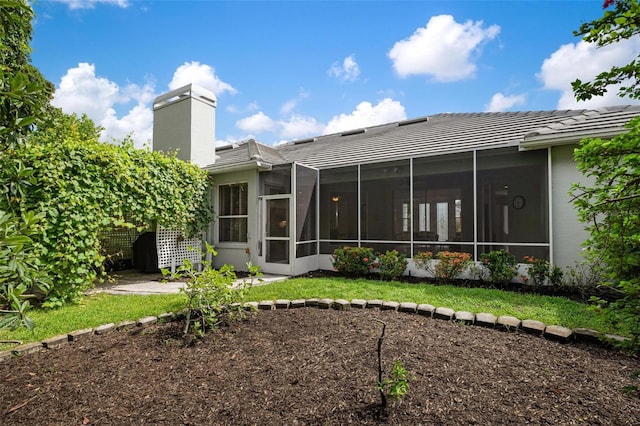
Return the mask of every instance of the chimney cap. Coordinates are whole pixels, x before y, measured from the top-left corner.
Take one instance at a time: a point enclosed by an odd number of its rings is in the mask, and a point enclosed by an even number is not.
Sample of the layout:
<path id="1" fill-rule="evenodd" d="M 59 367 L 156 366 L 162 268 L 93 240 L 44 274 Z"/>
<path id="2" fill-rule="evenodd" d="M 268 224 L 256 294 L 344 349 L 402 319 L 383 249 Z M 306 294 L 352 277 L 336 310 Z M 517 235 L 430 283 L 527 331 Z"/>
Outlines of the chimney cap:
<path id="1" fill-rule="evenodd" d="M 214 93 L 206 89 L 194 84 L 189 84 L 182 87 L 178 88 L 156 97 L 153 103 L 153 109 L 156 110 L 176 101 L 183 99 L 186 97 L 191 97 L 202 101 L 214 107 L 216 106 L 217 100 Z"/>

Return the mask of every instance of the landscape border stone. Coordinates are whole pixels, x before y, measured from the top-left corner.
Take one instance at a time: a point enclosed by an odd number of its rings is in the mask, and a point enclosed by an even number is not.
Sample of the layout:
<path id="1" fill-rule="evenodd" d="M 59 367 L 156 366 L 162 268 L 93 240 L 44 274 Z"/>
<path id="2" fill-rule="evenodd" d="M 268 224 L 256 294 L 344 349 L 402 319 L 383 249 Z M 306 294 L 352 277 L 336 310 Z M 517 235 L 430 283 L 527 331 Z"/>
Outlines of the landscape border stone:
<path id="1" fill-rule="evenodd" d="M 417 313 L 420 315 L 424 316 L 433 317 L 436 307 L 430 304 L 419 304 L 417 307 Z"/>
<path id="2" fill-rule="evenodd" d="M 59 335 L 48 338 L 42 341 L 42 346 L 46 349 L 52 349 L 58 347 L 60 347 L 69 343 L 69 335 L 67 334 L 62 334 L 64 335 Z"/>
<path id="3" fill-rule="evenodd" d="M 454 320 L 460 322 L 461 322 L 466 325 L 473 325 L 475 321 L 475 316 L 473 313 L 466 311 L 456 311 L 454 314 Z"/>
<path id="4" fill-rule="evenodd" d="M 291 303 L 291 301 L 287 299 L 277 299 L 275 302 L 275 308 L 278 309 L 287 309 L 290 307 Z"/>
<path id="5" fill-rule="evenodd" d="M 445 320 L 452 320 L 453 316 L 455 312 L 453 309 L 445 307 L 439 307 L 434 310 L 433 318 Z"/>
<path id="6" fill-rule="evenodd" d="M 492 328 L 494 328 L 497 322 L 497 318 L 495 315 L 488 313 L 477 313 L 475 316 L 475 320 L 474 324 L 478 326 Z"/>
<path id="7" fill-rule="evenodd" d="M 500 329 L 511 332 L 515 332 L 519 330 L 521 326 L 522 321 L 516 317 L 510 316 L 500 316 L 497 320 L 497 324 Z"/>
<path id="8" fill-rule="evenodd" d="M 383 302 L 380 308 L 382 310 L 392 310 L 397 311 L 400 305 L 400 303 L 395 301 L 386 301 L 384 302 Z"/>
<path id="9" fill-rule="evenodd" d="M 306 306 L 306 302 L 305 299 L 294 299 L 296 300 L 292 300 L 290 306 L 292 308 L 301 308 Z"/>
<path id="10" fill-rule="evenodd" d="M 363 309 L 367 307 L 367 301 L 363 299 L 352 299 L 351 301 L 351 305 L 354 309 L 355 308 Z"/>
<path id="11" fill-rule="evenodd" d="M 141 318 L 135 323 L 140 327 L 144 327 L 157 323 L 158 319 L 156 316 L 148 316 Z"/>
<path id="12" fill-rule="evenodd" d="M 333 307 L 338 310 L 349 310 L 351 307 L 351 303 L 348 301 L 344 299 L 335 299 Z"/>
<path id="13" fill-rule="evenodd" d="M 334 300 L 329 298 L 323 298 L 318 301 L 318 305 L 317 306 L 321 309 L 328 309 L 332 307 L 334 303 Z"/>
<path id="14" fill-rule="evenodd" d="M 401 302 L 398 309 L 399 312 L 410 313 L 416 313 L 417 311 L 417 304 L 413 302 Z"/>
<path id="15" fill-rule="evenodd" d="M 68 340 L 71 342 L 76 342 L 93 334 L 94 334 L 94 329 L 92 328 L 86 328 L 84 329 L 76 330 L 69 333 L 68 334 Z"/>
<path id="16" fill-rule="evenodd" d="M 322 309 L 334 308 L 340 310 L 347 310 L 351 307 L 365 308 L 364 307 L 412 313 L 435 318 L 462 321 L 466 324 L 484 327 L 493 327 L 514 332 L 521 331 L 565 343 L 576 342 L 609 346 L 606 341 L 613 342 L 625 342 L 630 340 L 626 337 L 600 333 L 594 330 L 583 328 L 571 329 L 556 325 L 548 326 L 539 321 L 528 319 L 523 321 L 515 317 L 509 316 L 501 316 L 497 318 L 489 313 L 481 313 L 475 314 L 465 311 L 457 311 L 444 307 L 435 307 L 429 304 L 416 304 L 412 302 L 400 302 L 390 301 L 354 299 L 350 302 L 343 299 L 334 300 L 329 298 L 319 299 L 312 298 L 289 301 L 284 299 L 246 302 L 242 305 L 245 309 L 256 310 L 274 310 L 278 304 L 283 306 L 277 309 L 284 309 L 304 307 L 316 307 Z M 0 351 L 0 362 L 19 356 L 60 347 L 91 335 L 102 335 L 116 330 L 121 331 L 129 329 L 136 325 L 144 326 L 157 323 L 159 319 L 173 321 L 180 319 L 182 311 L 177 313 L 169 312 L 154 316 L 149 316 L 141 318 L 136 321 L 123 321 L 117 324 L 111 323 L 101 325 L 94 328 L 89 328 L 72 331 L 65 335 L 54 336 L 43 341 L 23 344 L 9 350 Z"/>
<path id="17" fill-rule="evenodd" d="M 529 319 L 524 319 L 521 324 L 521 329 L 526 332 L 532 334 L 538 335 L 542 335 L 546 328 L 546 324 L 540 321 Z"/>

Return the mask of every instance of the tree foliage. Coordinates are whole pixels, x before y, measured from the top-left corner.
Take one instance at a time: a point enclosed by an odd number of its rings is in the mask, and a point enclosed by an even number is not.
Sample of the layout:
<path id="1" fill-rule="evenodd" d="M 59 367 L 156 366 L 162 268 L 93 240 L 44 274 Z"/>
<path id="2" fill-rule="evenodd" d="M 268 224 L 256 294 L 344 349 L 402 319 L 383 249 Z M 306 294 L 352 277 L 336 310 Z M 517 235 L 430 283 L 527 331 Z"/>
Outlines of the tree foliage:
<path id="1" fill-rule="evenodd" d="M 575 157 L 580 171 L 592 181 L 589 185 L 575 184 L 572 189 L 574 203 L 578 210 L 580 219 L 585 223 L 591 237 L 586 241 L 587 253 L 593 263 L 604 265 L 604 276 L 609 286 L 618 291 L 620 299 L 609 306 L 611 317 L 618 321 L 624 321 L 633 336 L 632 344 L 637 350 L 640 342 L 640 118 L 636 118 L 626 125 L 629 131 L 610 140 L 594 139 L 583 140 L 579 149 L 575 150 Z"/>
<path id="2" fill-rule="evenodd" d="M 44 117 L 54 90 L 54 86 L 44 78 L 40 72 L 30 62 L 30 56 L 31 50 L 29 45 L 32 35 L 32 26 L 31 21 L 34 15 L 32 8 L 25 0 L 0 0 L 0 151 L 4 151 L 8 148 L 23 141 L 24 137 L 33 128 L 33 124 L 40 118 Z"/>
<path id="3" fill-rule="evenodd" d="M 584 41 L 596 44 L 601 47 L 617 43 L 624 39 L 628 39 L 640 33 L 640 5 L 637 0 L 605 0 L 604 5 L 605 11 L 602 17 L 594 21 L 583 23 L 578 30 L 573 33 L 577 36 L 582 36 Z M 583 82 L 577 78 L 572 84 L 574 94 L 578 100 L 588 100 L 595 96 L 602 96 L 610 85 L 624 84 L 619 89 L 619 96 L 640 99 L 640 83 L 638 79 L 640 75 L 640 53 L 637 58 L 633 60 L 628 64 L 621 66 L 613 66 L 610 70 L 601 72 L 592 82 Z"/>
<path id="4" fill-rule="evenodd" d="M 585 139 L 574 153 L 578 169 L 592 181 L 587 184 L 574 184 L 571 190 L 579 216 L 590 233 L 590 238 L 586 241 L 587 255 L 593 265 L 602 265 L 601 275 L 606 284 L 619 294 L 620 298 L 612 303 L 599 301 L 605 312 L 614 321 L 622 321 L 632 336 L 629 348 L 637 352 L 640 348 L 640 118 L 635 118 L 627 124 L 627 132 L 609 140 L 597 139 Z M 637 0 L 604 0 L 605 15 L 597 20 L 583 24 L 575 34 L 584 36 L 583 40 L 603 46 L 614 44 L 637 35 L 640 31 L 640 6 Z M 640 99 L 640 62 L 635 60 L 625 66 L 612 68 L 599 74 L 593 82 L 586 83 L 576 80 L 572 86 L 577 99 L 587 99 L 605 93 L 608 86 L 624 83 L 625 87 L 620 88 L 620 95 Z"/>
<path id="5" fill-rule="evenodd" d="M 37 294 L 47 294 L 50 283 L 46 268 L 35 253 L 32 236 L 39 232 L 43 214 L 22 209 L 20 201 L 26 188 L 33 184 L 32 172 L 14 154 L 15 148 L 24 145 L 38 118 L 45 116 L 53 90 L 53 85 L 44 79 L 37 69 L 30 64 L 30 46 L 33 11 L 25 0 L 0 0 L 0 167 L 3 177 L 0 181 L 0 314 L 0 328 L 5 326 L 14 327 L 22 325 L 32 328 L 34 323 L 25 315 L 31 305 L 30 299 Z"/>

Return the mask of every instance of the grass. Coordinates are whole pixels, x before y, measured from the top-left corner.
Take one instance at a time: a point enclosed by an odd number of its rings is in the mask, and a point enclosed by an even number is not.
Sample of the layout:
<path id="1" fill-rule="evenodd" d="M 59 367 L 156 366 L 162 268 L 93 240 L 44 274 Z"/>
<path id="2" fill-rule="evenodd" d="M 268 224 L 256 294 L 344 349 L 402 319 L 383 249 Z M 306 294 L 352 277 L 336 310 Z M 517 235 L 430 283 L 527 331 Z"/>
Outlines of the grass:
<path id="1" fill-rule="evenodd" d="M 156 315 L 166 312 L 176 312 L 185 306 L 185 296 L 181 294 L 151 295 L 112 295 L 101 293 L 85 297 L 80 304 L 69 305 L 53 310 L 35 309 L 28 314 L 34 321 L 36 326 L 33 332 L 23 328 L 13 331 L 6 329 L 0 330 L 0 340 L 19 340 L 26 343 L 40 341 L 50 337 L 81 329 L 94 327 L 112 322 L 116 323 L 127 320 L 136 320 L 149 315 Z M 11 346 L 0 344 L 0 350 L 7 349 Z"/>
<path id="2" fill-rule="evenodd" d="M 255 286 L 249 292 L 246 300 L 258 301 L 262 300 L 319 298 L 346 299 L 376 299 L 403 302 L 427 303 L 436 306 L 479 313 L 484 312 L 497 316 L 508 315 L 523 319 L 535 319 L 550 325 L 554 324 L 572 328 L 582 327 L 619 335 L 628 335 L 625 330 L 614 327 L 587 305 L 560 297 L 542 296 L 479 288 L 466 288 L 447 285 L 413 284 L 360 279 L 356 280 L 341 278 L 295 278 L 262 286 Z M 55 310 L 32 310 L 29 315 L 37 323 L 34 332 L 23 329 L 12 331 L 6 329 L 0 330 L 0 340 L 19 340 L 25 342 L 33 342 L 77 330 L 127 320 L 136 320 L 145 316 L 178 311 L 184 307 L 186 300 L 184 294 L 148 295 L 111 295 L 102 293 L 88 296 L 79 304 L 65 306 Z M 12 346 L 0 344 L 0 350 L 8 349 Z"/>
<path id="3" fill-rule="evenodd" d="M 448 285 L 412 284 L 361 279 L 356 280 L 341 278 L 296 278 L 263 286 L 252 287 L 246 300 L 304 299 L 313 297 L 351 300 L 355 298 L 368 300 L 375 299 L 403 302 L 427 303 L 435 306 L 467 311 L 475 313 L 486 312 L 496 316 L 507 315 L 523 319 L 534 319 L 550 325 L 559 325 L 571 328 L 585 327 L 607 333 L 626 334 L 623 330 L 614 328 L 588 305 L 561 297 L 543 296 L 531 294 L 524 294 L 484 288 L 467 288 Z"/>

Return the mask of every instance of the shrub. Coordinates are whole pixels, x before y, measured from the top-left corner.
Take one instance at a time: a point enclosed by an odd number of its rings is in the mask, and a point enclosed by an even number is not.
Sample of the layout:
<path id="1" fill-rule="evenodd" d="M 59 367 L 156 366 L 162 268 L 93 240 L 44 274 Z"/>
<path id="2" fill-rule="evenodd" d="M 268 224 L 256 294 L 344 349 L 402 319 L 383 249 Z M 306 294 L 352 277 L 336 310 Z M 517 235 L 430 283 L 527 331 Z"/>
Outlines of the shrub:
<path id="1" fill-rule="evenodd" d="M 373 251 L 371 248 L 363 247 L 346 247 L 335 249 L 332 256 L 333 267 L 338 272 L 344 275 L 353 277 L 365 275 L 378 265 L 375 261 L 375 256 Z"/>
<path id="2" fill-rule="evenodd" d="M 379 265 L 379 275 L 385 280 L 395 280 L 401 276 L 402 276 L 407 267 L 408 261 L 404 255 L 395 250 L 391 250 L 379 255 L 378 259 Z"/>
<path id="3" fill-rule="evenodd" d="M 453 279 L 461 273 L 471 262 L 471 257 L 470 253 L 458 252 L 441 251 L 436 256 L 439 261 L 435 267 L 435 273 L 436 277 L 446 280 Z"/>
<path id="4" fill-rule="evenodd" d="M 482 264 L 484 268 L 489 271 L 489 278 L 492 282 L 499 283 L 509 283 L 517 274 L 517 262 L 514 256 L 502 249 L 482 254 L 481 257 Z M 484 274 L 481 278 L 485 279 Z"/>
<path id="5" fill-rule="evenodd" d="M 419 252 L 414 255 L 413 260 L 416 268 L 424 270 L 429 273 L 432 273 L 430 260 L 431 261 L 433 257 L 433 253 L 428 251 Z"/>
<path id="6" fill-rule="evenodd" d="M 528 264 L 528 277 L 532 280 L 534 284 L 539 286 L 549 284 L 554 285 L 558 285 L 562 284 L 563 276 L 564 275 L 561 269 L 557 266 L 553 266 L 545 259 L 536 258 L 529 256 L 525 256 L 523 260 L 524 263 Z M 525 283 L 527 280 L 525 277 L 524 279 Z"/>
<path id="7" fill-rule="evenodd" d="M 232 265 L 224 265 L 218 270 L 211 267 L 211 262 L 206 260 L 206 256 L 202 256 L 202 271 L 197 271 L 189 260 L 185 260 L 183 265 L 177 268 L 175 275 L 163 269 L 163 275 L 187 278 L 185 288 L 181 289 L 187 296 L 186 319 L 183 334 L 188 335 L 190 328 L 197 337 L 203 337 L 208 329 L 215 328 L 224 321 L 242 318 L 246 313 L 243 306 L 240 302 L 244 299 L 252 284 L 254 277 L 262 275 L 257 268 L 249 263 L 250 281 L 244 281 L 239 285 L 234 286 L 237 277 Z M 205 242 L 207 252 L 213 256 L 217 254 L 211 245 Z"/>

